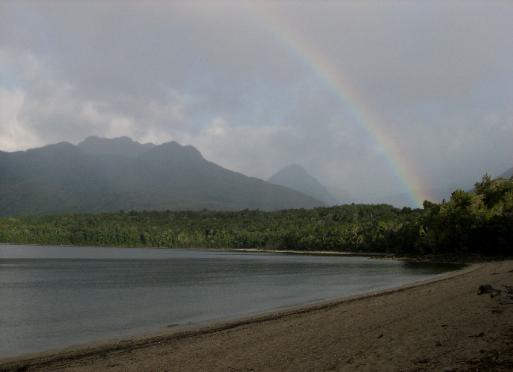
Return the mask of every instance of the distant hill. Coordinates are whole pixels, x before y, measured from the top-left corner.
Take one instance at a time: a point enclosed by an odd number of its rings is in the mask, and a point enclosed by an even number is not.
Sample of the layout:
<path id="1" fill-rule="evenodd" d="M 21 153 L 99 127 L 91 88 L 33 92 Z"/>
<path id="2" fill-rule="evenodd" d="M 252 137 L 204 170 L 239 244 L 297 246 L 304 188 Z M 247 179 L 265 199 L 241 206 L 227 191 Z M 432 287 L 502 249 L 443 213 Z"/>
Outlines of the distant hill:
<path id="1" fill-rule="evenodd" d="M 303 193 L 323 202 L 325 205 L 336 205 L 341 203 L 316 179 L 312 176 L 302 167 L 296 164 L 292 164 L 285 167 L 269 178 L 269 182 L 278 185 L 284 186 Z"/>
<path id="2" fill-rule="evenodd" d="M 136 157 L 156 146 L 152 143 L 140 144 L 127 137 L 122 137 L 110 139 L 104 138 L 100 138 L 95 136 L 91 136 L 86 138 L 83 142 L 79 143 L 78 146 L 81 150 L 89 154 L 100 155 L 113 155 L 131 157 Z"/>
<path id="3" fill-rule="evenodd" d="M 513 167 L 511 168 L 499 176 L 501 178 L 505 178 L 509 179 L 513 177 Z"/>
<path id="4" fill-rule="evenodd" d="M 65 142 L 26 151 L 10 153 L 0 152 L 0 215 L 38 214 L 80 212 L 100 212 L 126 210 L 194 210 L 202 209 L 221 210 L 255 209 L 270 210 L 297 208 L 310 208 L 324 205 L 320 201 L 296 191 L 228 170 L 203 158 L 199 151 L 191 146 L 183 146 L 175 142 L 170 142 L 159 145 L 137 143 L 127 138 L 105 139 L 90 137 L 76 146 Z"/>

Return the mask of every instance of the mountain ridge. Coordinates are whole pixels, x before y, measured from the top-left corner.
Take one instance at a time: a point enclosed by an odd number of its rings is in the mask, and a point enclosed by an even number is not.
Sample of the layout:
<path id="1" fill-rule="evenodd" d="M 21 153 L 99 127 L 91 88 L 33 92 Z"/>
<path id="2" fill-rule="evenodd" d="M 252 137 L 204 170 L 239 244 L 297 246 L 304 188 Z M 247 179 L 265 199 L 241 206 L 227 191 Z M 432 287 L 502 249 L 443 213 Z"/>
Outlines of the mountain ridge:
<path id="1" fill-rule="evenodd" d="M 0 154 L 0 215 L 106 212 L 125 210 L 197 210 L 201 209 L 224 210 L 258 209 L 270 210 L 319 207 L 324 204 L 304 194 L 229 170 L 205 159 L 197 149 L 192 146 L 169 142 L 159 145 L 149 145 L 123 139 L 93 139 L 95 146 L 84 147 L 84 141 L 76 145 L 64 142 L 19 152 Z M 116 144 L 111 149 L 105 148 L 109 141 Z"/>
<path id="2" fill-rule="evenodd" d="M 134 141 L 130 138 L 125 136 L 110 139 L 93 136 L 89 136 L 81 142 L 77 144 L 77 147 L 90 154 L 104 155 L 108 155 L 131 156 L 129 157 L 137 156 L 155 147 L 156 145 L 149 143 L 141 143 Z"/>
<path id="3" fill-rule="evenodd" d="M 267 180 L 271 183 L 289 188 L 310 196 L 321 201 L 327 205 L 336 205 L 341 203 L 330 193 L 325 186 L 321 184 L 318 180 L 307 172 L 303 167 L 298 164 L 289 164 L 277 172 Z"/>

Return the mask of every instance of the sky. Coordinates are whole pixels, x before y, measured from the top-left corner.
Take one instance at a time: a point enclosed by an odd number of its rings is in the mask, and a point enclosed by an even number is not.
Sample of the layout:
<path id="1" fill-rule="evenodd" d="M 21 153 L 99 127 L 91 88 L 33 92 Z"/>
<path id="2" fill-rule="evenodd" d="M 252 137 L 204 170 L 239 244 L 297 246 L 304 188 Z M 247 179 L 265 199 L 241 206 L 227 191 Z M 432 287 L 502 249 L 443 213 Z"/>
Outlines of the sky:
<path id="1" fill-rule="evenodd" d="M 108 137 L 128 136 L 140 142 L 164 143 L 171 140 L 195 146 L 208 159 L 230 169 L 265 179 L 292 162 L 302 165 L 338 197 L 350 202 L 372 201 L 388 195 L 409 193 L 413 200 L 428 197 L 431 189 L 451 187 L 468 188 L 486 172 L 496 176 L 513 165 L 513 2 L 509 1 L 221 1 L 36 1 L 0 1 L 0 151 L 17 151 L 63 141 L 77 143 L 89 135 Z"/>

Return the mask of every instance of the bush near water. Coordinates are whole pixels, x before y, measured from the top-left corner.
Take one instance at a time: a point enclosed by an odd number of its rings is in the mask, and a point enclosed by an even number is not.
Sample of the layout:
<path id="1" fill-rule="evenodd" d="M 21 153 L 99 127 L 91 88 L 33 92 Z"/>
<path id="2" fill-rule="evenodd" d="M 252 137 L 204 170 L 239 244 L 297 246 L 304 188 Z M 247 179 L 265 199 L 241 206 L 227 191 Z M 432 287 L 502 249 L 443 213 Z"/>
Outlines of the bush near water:
<path id="1" fill-rule="evenodd" d="M 272 212 L 249 210 L 234 212 L 202 211 L 138 211 L 98 214 L 86 214 L 46 216 L 6 217 L 0 219 L 0 241 L 8 243 L 62 244 L 101 246 L 161 247 L 180 248 L 192 247 L 201 248 L 258 248 L 320 251 L 325 250 L 363 252 L 384 252 L 400 254 L 446 254 L 513 255 L 513 180 L 485 177 L 469 192 L 458 190 L 454 192 L 449 200 L 440 204 L 425 201 L 423 209 L 397 208 L 387 205 L 344 205 L 326 208 L 287 210 Z"/>

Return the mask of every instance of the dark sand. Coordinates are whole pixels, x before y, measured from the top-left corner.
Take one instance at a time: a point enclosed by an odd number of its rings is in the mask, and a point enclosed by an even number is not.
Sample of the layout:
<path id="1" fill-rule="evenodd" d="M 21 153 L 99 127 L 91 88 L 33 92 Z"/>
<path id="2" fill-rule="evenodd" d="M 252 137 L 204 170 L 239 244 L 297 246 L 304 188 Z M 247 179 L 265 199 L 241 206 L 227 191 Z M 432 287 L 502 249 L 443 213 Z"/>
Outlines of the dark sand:
<path id="1" fill-rule="evenodd" d="M 513 286 L 513 260 L 477 265 L 456 274 L 451 274 L 443 279 L 382 292 L 318 305 L 294 309 L 221 324 L 185 329 L 171 329 L 166 333 L 103 344 L 28 357 L 0 361 L 0 370 L 15 370 L 126 371 L 405 371 L 513 371 L 513 295 L 507 292 L 507 286 Z M 493 297 L 489 294 L 477 295 L 478 289 L 481 284 L 489 284 L 502 291 Z"/>

